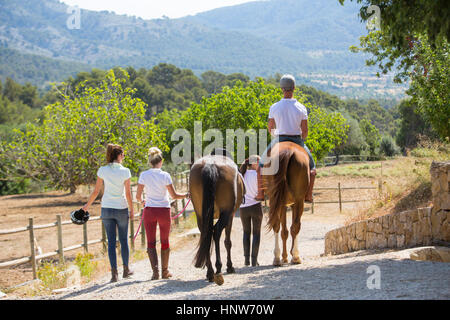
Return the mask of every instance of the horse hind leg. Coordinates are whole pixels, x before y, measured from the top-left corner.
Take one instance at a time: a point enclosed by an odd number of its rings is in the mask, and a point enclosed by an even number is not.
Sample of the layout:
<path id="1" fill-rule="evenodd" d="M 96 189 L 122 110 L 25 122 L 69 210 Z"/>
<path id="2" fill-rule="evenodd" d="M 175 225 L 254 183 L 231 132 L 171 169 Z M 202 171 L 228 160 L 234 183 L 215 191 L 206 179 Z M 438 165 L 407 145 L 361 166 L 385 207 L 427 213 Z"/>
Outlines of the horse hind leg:
<path id="1" fill-rule="evenodd" d="M 274 246 L 274 256 L 273 265 L 276 266 L 280 266 L 282 265 L 281 261 L 280 256 L 281 251 L 279 245 L 279 240 L 280 234 L 279 236 L 280 228 L 280 222 L 279 222 L 274 226 L 273 231 L 274 229 L 274 241 L 275 239 Z"/>
<path id="2" fill-rule="evenodd" d="M 212 266 L 211 259 L 210 261 L 210 256 L 208 256 L 206 264 L 207 268 L 207 276 L 206 274 L 207 279 L 209 282 L 213 282 L 214 280 L 214 270 Z"/>
<path id="3" fill-rule="evenodd" d="M 287 230 L 286 213 L 287 208 L 285 206 L 282 210 L 281 215 L 281 224 L 282 228 L 281 232 L 281 236 L 283 243 L 282 259 L 282 263 L 288 263 L 287 243 L 287 239 L 289 235 L 289 231 Z"/>
<path id="4" fill-rule="evenodd" d="M 232 264 L 231 255 L 231 249 L 232 245 L 231 238 L 231 232 L 232 228 L 233 216 L 231 216 L 227 226 L 226 225 L 225 234 L 225 239 L 224 243 L 227 251 L 227 273 L 235 273 L 235 270 Z"/>
<path id="5" fill-rule="evenodd" d="M 294 264 L 300 264 L 301 260 L 299 256 L 298 243 L 298 236 L 300 231 L 301 225 L 301 218 L 303 211 L 303 201 L 300 202 L 293 205 L 292 210 L 292 224 L 290 230 L 292 239 L 292 243 L 291 252 L 292 258 L 291 263 Z"/>
<path id="6" fill-rule="evenodd" d="M 274 258 L 273 265 L 276 266 L 280 266 L 287 261 L 286 239 L 287 239 L 289 233 L 286 229 L 286 207 L 282 207 L 279 216 L 279 220 L 272 230 L 274 230 L 275 238 Z M 279 244 L 280 232 L 280 228 L 281 230 L 281 236 L 283 243 L 283 249 L 282 258 L 284 259 L 280 259 L 281 251 Z M 284 218 L 284 222 L 283 224 L 283 220 Z M 284 226 L 281 225 L 284 224 Z"/>
<path id="7" fill-rule="evenodd" d="M 224 281 L 221 270 L 222 268 L 222 264 L 220 254 L 220 239 L 222 232 L 226 225 L 224 224 L 229 221 L 224 221 L 224 217 L 221 212 L 221 214 L 219 219 L 217 222 L 214 227 L 213 237 L 214 239 L 216 255 L 216 262 L 215 264 L 216 268 L 216 272 L 214 275 L 214 282 L 219 285 L 223 285 Z"/>

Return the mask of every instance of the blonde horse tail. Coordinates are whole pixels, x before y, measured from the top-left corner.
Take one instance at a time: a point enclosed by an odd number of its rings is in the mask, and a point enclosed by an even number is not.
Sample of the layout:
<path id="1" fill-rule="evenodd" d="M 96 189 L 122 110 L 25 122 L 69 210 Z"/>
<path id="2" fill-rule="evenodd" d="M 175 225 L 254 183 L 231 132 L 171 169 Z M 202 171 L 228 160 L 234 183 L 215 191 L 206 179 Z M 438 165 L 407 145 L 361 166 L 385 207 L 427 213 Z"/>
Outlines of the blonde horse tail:
<path id="1" fill-rule="evenodd" d="M 293 151 L 289 149 L 285 149 L 279 153 L 279 167 L 278 171 L 275 175 L 268 187 L 268 192 L 270 201 L 269 218 L 267 223 L 267 227 L 270 232 L 274 227 L 280 220 L 279 214 L 281 211 L 280 209 L 285 205 L 286 197 L 288 190 L 286 176 L 288 165 L 292 155 L 293 155 Z"/>

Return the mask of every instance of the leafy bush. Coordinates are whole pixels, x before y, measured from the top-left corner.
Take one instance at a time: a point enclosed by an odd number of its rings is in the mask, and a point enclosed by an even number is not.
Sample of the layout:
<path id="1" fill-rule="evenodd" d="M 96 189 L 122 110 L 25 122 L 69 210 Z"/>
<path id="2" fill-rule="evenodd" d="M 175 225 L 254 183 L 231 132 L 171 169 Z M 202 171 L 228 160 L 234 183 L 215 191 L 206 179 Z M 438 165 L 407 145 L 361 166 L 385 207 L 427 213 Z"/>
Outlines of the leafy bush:
<path id="1" fill-rule="evenodd" d="M 52 290 L 57 289 L 65 287 L 68 276 L 64 271 L 66 270 L 66 265 L 56 265 L 50 262 L 45 262 L 37 269 L 37 275 L 38 279 L 42 281 L 41 285 L 45 288 L 43 289 Z"/>
<path id="2" fill-rule="evenodd" d="M 37 180 L 48 179 L 51 187 L 62 189 L 69 189 L 74 193 L 78 185 L 95 183 L 97 169 L 105 162 L 105 148 L 107 143 L 116 143 L 122 145 L 126 154 L 133 155 L 125 158 L 124 165 L 136 174 L 141 165 L 146 163 L 147 151 L 150 146 L 156 146 L 165 151 L 167 147 L 164 134 L 154 123 L 145 119 L 145 105 L 141 100 L 132 97 L 135 90 L 123 87 L 125 79 L 117 79 L 111 69 L 99 88 L 88 88 L 81 90 L 85 83 L 79 84 L 80 93 L 75 96 L 64 95 L 63 101 L 45 107 L 45 119 L 42 125 L 34 124 L 28 124 L 25 132 L 16 130 L 16 135 L 11 143 L 0 143 L 0 163 L 7 161 L 10 165 L 10 171 L 5 174 L 9 176 L 22 176 L 32 178 Z"/>
<path id="3" fill-rule="evenodd" d="M 400 151 L 398 147 L 394 141 L 392 137 L 388 136 L 383 136 L 380 143 L 380 152 L 385 155 L 388 156 L 393 156 L 397 154 L 399 154 Z"/>
<path id="4" fill-rule="evenodd" d="M 89 280 L 97 268 L 98 264 L 97 262 L 93 261 L 94 256 L 92 254 L 88 253 L 84 254 L 78 253 L 75 260 L 75 263 L 78 267 L 82 276 L 88 278 Z"/>
<path id="5" fill-rule="evenodd" d="M 246 86 L 238 80 L 232 88 L 224 87 L 221 93 L 215 94 L 208 98 L 204 98 L 200 104 L 193 103 L 190 108 L 180 114 L 179 118 L 170 121 L 170 114 L 166 113 L 162 118 L 165 128 L 184 128 L 194 137 L 194 125 L 195 121 L 201 121 L 203 131 L 210 129 L 217 129 L 222 133 L 222 137 L 227 137 L 227 129 L 257 130 L 262 129 L 267 130 L 267 121 L 270 107 L 283 97 L 281 89 L 273 85 L 267 84 L 260 78 L 255 81 L 250 81 Z M 332 149 L 346 138 L 347 125 L 343 116 L 337 112 L 330 113 L 323 109 L 308 103 L 305 96 L 300 90 L 296 90 L 294 97 L 308 109 L 309 125 L 309 132 L 308 137 L 305 141 L 315 159 L 319 160 L 328 154 Z M 211 144 L 207 141 L 203 141 L 202 150 Z M 246 143 L 245 149 L 246 157 L 250 154 Z M 267 131 L 267 142 L 271 139 L 268 131 Z M 237 150 L 236 143 L 233 150 Z"/>

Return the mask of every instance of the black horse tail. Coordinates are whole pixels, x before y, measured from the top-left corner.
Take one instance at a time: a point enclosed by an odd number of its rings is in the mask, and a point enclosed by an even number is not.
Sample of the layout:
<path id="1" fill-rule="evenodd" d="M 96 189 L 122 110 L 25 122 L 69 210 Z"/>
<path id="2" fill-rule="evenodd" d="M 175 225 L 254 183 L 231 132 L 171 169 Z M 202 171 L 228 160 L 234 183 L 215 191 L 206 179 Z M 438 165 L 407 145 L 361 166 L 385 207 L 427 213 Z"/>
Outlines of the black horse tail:
<path id="1" fill-rule="evenodd" d="M 214 214 L 214 206 L 216 186 L 219 174 L 216 164 L 206 164 L 202 170 L 203 197 L 202 206 L 202 217 L 201 234 L 198 251 L 195 257 L 195 267 L 202 268 L 206 265 L 207 258 L 211 251 L 211 245 L 213 232 Z"/>

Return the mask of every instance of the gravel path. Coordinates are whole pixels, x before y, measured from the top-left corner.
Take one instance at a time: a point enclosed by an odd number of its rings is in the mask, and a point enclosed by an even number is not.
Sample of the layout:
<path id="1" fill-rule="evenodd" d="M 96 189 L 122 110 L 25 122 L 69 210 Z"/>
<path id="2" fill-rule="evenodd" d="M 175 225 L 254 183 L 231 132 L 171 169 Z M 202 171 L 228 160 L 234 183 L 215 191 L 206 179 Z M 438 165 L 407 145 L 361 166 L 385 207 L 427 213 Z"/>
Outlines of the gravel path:
<path id="1" fill-rule="evenodd" d="M 127 299 L 135 300 L 148 299 L 156 300 L 161 299 L 215 299 L 254 299 L 258 300 L 275 299 L 450 299 L 450 263 L 420 262 L 403 259 L 397 251 L 363 251 L 337 256 L 321 257 L 324 247 L 324 236 L 326 232 L 339 226 L 336 222 L 318 219 L 316 216 L 304 215 L 300 235 L 299 247 L 302 264 L 272 267 L 274 241 L 273 234 L 263 231 L 259 257 L 260 267 L 245 267 L 242 246 L 242 226 L 239 218 L 235 217 L 233 224 L 232 243 L 232 259 L 236 270 L 235 274 L 224 274 L 225 283 L 221 286 L 206 281 L 206 269 L 195 269 L 192 262 L 198 237 L 187 241 L 185 245 L 171 253 L 170 270 L 174 276 L 169 280 L 150 281 L 151 270 L 148 260 L 141 261 L 132 266 L 135 273 L 132 279 L 121 280 L 113 285 L 109 283 L 109 275 L 95 283 L 87 285 L 77 291 L 48 297 L 41 297 L 40 299 Z M 372 265 L 379 266 L 381 289 L 368 289 L 367 280 L 372 275 L 367 273 L 367 268 Z M 223 243 L 224 234 L 221 239 L 222 261 L 226 269 L 226 255 Z"/>

